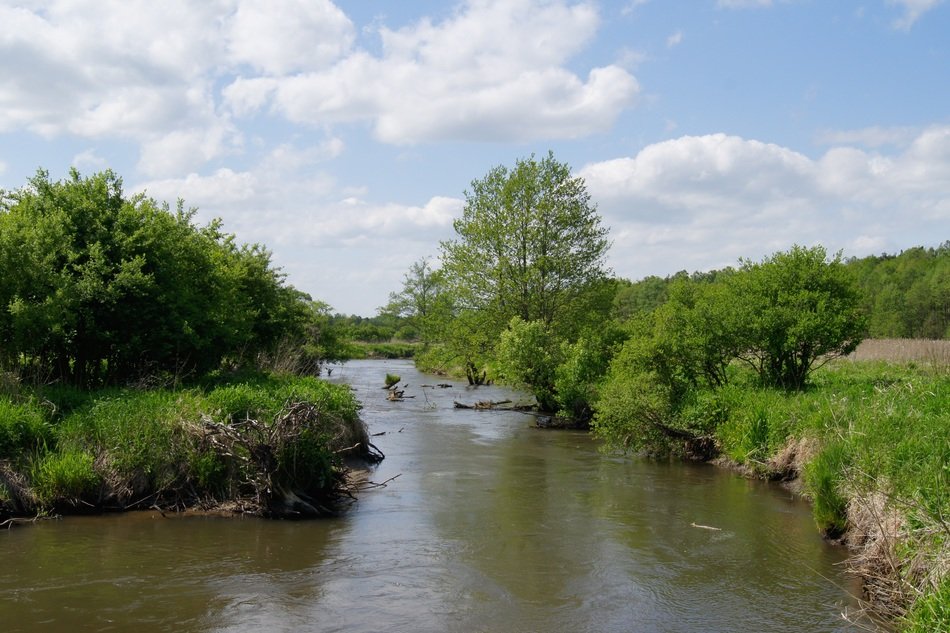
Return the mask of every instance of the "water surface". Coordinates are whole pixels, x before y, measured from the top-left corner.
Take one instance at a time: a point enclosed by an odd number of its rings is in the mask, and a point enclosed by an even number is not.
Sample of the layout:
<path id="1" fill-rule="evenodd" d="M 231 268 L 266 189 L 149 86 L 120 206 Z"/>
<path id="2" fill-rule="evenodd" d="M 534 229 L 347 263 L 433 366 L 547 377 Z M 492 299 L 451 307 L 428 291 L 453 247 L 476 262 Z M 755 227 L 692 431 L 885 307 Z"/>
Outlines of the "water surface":
<path id="1" fill-rule="evenodd" d="M 587 433 L 536 430 L 523 413 L 453 410 L 452 402 L 525 397 L 498 387 L 430 389 L 421 386 L 445 380 L 417 373 L 407 361 L 357 361 L 334 370 L 333 380 L 353 384 L 364 404 L 363 416 L 387 458 L 370 476 L 378 483 L 399 475 L 385 487 L 366 493 L 339 519 L 304 522 L 199 517 L 165 518 L 156 513 L 70 518 L 0 533 L 0 631 L 295 631 L 516 632 L 520 631 L 663 632 L 841 632 L 855 630 L 839 617 L 856 588 L 841 570 L 845 552 L 821 541 L 806 505 L 778 486 L 746 480 L 714 467 L 604 456 Z M 381 387 L 386 372 L 401 374 L 409 400 L 389 403 Z"/>

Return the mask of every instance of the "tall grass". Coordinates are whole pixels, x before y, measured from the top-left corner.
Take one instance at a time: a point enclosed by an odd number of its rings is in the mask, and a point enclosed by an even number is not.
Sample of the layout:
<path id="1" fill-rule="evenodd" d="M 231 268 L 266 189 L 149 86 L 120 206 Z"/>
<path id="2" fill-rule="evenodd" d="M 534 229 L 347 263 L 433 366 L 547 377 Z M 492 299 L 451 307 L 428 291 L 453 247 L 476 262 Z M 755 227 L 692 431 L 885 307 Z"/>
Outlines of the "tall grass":
<path id="1" fill-rule="evenodd" d="M 253 503 L 242 506 L 266 513 L 266 504 L 280 501 L 280 494 L 296 498 L 297 493 L 329 498 L 338 482 L 343 455 L 369 450 L 365 428 L 358 417 L 359 405 L 349 389 L 308 377 L 249 374 L 236 377 L 219 375 L 187 389 L 115 389 L 85 393 L 56 389 L 18 396 L 18 401 L 0 395 L 0 496 L 0 517 L 27 511 L 43 512 L 76 509 L 124 509 L 157 505 L 181 507 L 197 503 L 230 501 L 253 497 Z M 16 491 L 3 484 L 3 480 L 18 482 Z"/>
<path id="2" fill-rule="evenodd" d="M 927 363 L 859 362 L 844 360 L 830 364 L 813 375 L 813 387 L 803 392 L 787 393 L 750 386 L 728 387 L 718 394 L 728 413 L 715 432 L 723 454 L 764 474 L 777 474 L 793 462 L 792 469 L 800 474 L 805 492 L 811 499 L 817 525 L 830 536 L 844 535 L 856 551 L 853 563 L 863 575 L 882 612 L 898 617 L 922 595 L 927 601 L 913 608 L 903 623 L 910 630 L 950 630 L 950 592 L 945 587 L 950 566 L 950 381 L 940 362 Z M 918 616 L 929 623 L 938 616 L 944 628 L 915 628 Z"/>

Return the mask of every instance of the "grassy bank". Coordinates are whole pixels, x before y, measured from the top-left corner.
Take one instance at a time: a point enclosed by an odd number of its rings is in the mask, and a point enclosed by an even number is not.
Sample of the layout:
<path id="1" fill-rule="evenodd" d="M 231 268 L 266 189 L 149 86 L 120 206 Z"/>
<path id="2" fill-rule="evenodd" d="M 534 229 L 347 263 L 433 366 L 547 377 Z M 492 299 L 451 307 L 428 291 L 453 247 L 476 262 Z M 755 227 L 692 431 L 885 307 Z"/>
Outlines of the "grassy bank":
<path id="1" fill-rule="evenodd" d="M 714 435 L 724 457 L 763 477 L 798 480 L 804 494 L 812 501 L 816 523 L 830 537 L 839 538 L 852 548 L 851 568 L 865 579 L 868 601 L 879 612 L 899 622 L 902 630 L 917 632 L 950 630 L 950 372 L 943 362 L 903 363 L 841 360 L 815 372 L 811 389 L 792 393 L 754 387 L 752 381 L 736 380 L 707 397 L 720 420 Z"/>
<path id="2" fill-rule="evenodd" d="M 114 389 L 89 392 L 68 387 L 22 388 L 8 376 L 0 390 L 0 520 L 61 512 L 112 511 L 156 506 L 162 508 L 227 508 L 268 516 L 307 516 L 331 512 L 341 495 L 345 495 L 343 458 L 350 456 L 373 458 L 366 431 L 358 415 L 359 405 L 349 389 L 306 377 L 255 374 L 240 376 L 213 376 L 186 389 Z"/>

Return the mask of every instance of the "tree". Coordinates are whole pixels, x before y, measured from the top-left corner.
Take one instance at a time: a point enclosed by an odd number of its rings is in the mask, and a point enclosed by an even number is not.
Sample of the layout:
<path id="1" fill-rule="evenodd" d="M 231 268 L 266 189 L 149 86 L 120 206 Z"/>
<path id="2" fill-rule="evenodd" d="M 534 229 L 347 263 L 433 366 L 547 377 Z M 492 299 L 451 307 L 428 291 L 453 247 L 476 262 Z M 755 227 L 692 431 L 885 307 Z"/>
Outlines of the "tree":
<path id="1" fill-rule="evenodd" d="M 413 263 L 404 276 L 402 291 L 390 293 L 388 304 L 380 310 L 381 314 L 390 314 L 407 320 L 410 327 L 417 331 L 424 342 L 431 342 L 441 333 L 452 312 L 453 304 L 445 284 L 443 270 L 433 269 L 429 258 L 425 257 Z"/>
<path id="2" fill-rule="evenodd" d="M 121 179 L 109 170 L 84 179 L 75 169 L 65 181 L 55 182 L 42 170 L 23 189 L 4 195 L 0 203 L 0 352 L 0 362 L 43 379 L 61 379 L 84 385 L 133 379 L 154 372 L 200 372 L 217 367 L 223 358 L 249 358 L 275 344 L 290 331 L 301 327 L 306 311 L 295 290 L 283 283 L 283 275 L 271 266 L 269 251 L 260 246 L 237 246 L 234 236 L 223 233 L 217 220 L 200 229 L 192 224 L 195 210 L 185 210 L 181 201 L 175 211 L 142 195 L 124 198 Z"/>
<path id="3" fill-rule="evenodd" d="M 866 331 L 867 321 L 860 308 L 860 297 L 853 279 L 842 262 L 840 253 L 829 261 L 825 249 L 820 246 L 809 248 L 794 246 L 791 250 L 774 254 L 760 263 L 745 262 L 740 272 L 729 279 L 733 294 L 725 299 L 731 302 L 739 312 L 741 338 L 738 347 L 738 358 L 753 367 L 765 384 L 788 389 L 800 389 L 805 385 L 812 370 L 834 358 L 852 352 L 861 341 Z"/>
<path id="4" fill-rule="evenodd" d="M 452 285 L 461 309 L 477 310 L 485 314 L 496 335 L 515 317 L 527 322 L 537 321 L 557 332 L 575 331 L 578 324 L 569 317 L 585 309 L 584 300 L 595 295 L 589 290 L 606 278 L 607 229 L 603 227 L 582 179 L 572 177 L 568 165 L 558 162 L 550 152 L 546 158 L 518 160 L 512 169 L 502 166 L 493 167 L 483 179 L 473 181 L 471 191 L 465 193 L 466 201 L 462 217 L 454 222 L 457 239 L 441 243 L 446 282 Z"/>

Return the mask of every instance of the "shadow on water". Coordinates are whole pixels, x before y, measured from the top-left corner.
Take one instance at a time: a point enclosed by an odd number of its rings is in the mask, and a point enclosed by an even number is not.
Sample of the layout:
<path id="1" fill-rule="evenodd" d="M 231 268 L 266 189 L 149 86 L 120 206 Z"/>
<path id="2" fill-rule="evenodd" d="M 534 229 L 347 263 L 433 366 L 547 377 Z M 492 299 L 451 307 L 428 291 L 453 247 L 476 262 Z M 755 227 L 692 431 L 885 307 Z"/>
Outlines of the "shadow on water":
<path id="1" fill-rule="evenodd" d="M 424 389 L 420 385 L 445 380 L 419 374 L 408 362 L 359 361 L 334 370 L 333 380 L 351 383 L 364 403 L 363 415 L 387 459 L 371 474 L 374 482 L 400 476 L 384 488 L 364 493 L 350 511 L 339 519 L 297 523 L 253 519 L 163 518 L 155 514 L 73 518 L 0 534 L 0 622 L 4 631 L 370 631 L 713 631 L 841 632 L 851 630 L 838 614 L 850 602 L 840 564 L 845 553 L 820 541 L 807 506 L 776 486 L 745 480 L 713 467 L 617 458 L 600 454 L 596 442 L 584 433 L 539 431 L 523 413 L 453 410 L 452 400 L 519 399 L 521 394 L 500 387 Z M 388 402 L 381 384 L 386 373 L 400 373 L 409 400 Z"/>

